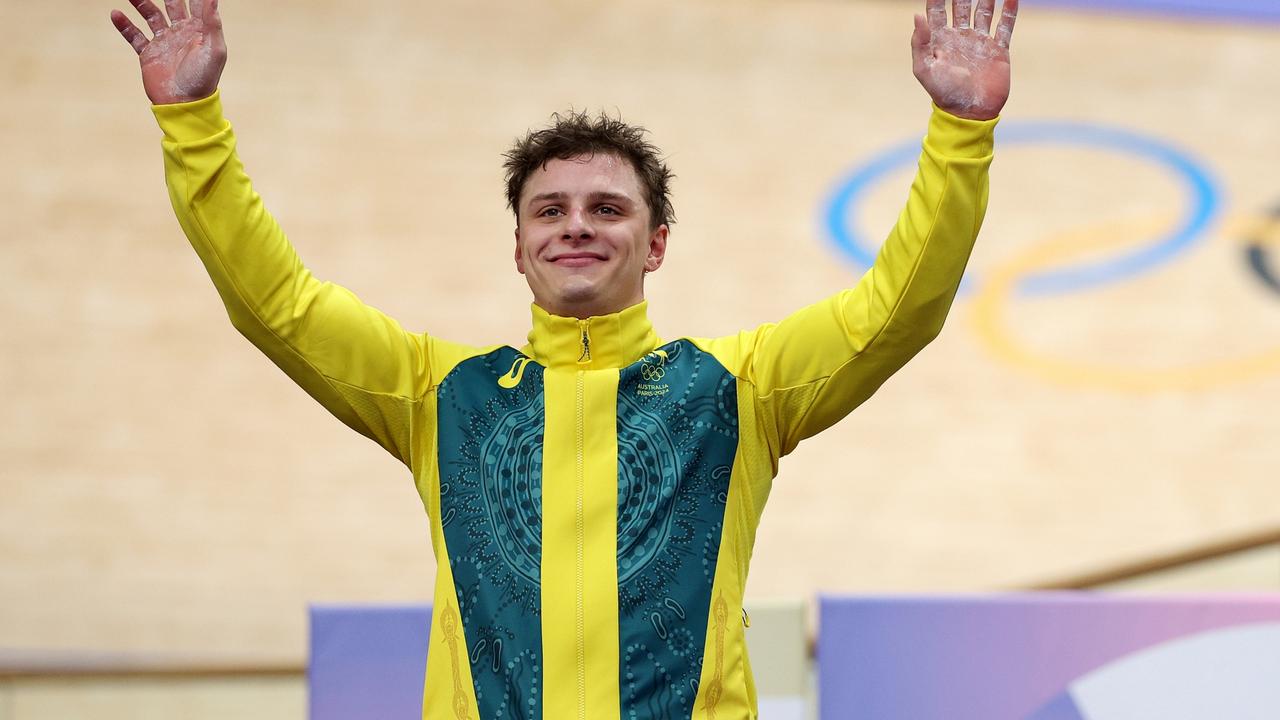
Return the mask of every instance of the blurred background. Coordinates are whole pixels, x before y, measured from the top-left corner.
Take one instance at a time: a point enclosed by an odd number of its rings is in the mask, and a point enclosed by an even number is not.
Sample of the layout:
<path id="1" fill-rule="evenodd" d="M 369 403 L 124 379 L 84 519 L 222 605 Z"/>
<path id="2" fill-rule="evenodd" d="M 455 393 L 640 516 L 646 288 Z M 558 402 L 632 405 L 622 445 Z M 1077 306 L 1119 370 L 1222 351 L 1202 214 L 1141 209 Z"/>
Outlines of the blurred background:
<path id="1" fill-rule="evenodd" d="M 1280 198 L 1280 16 L 1270 2 L 1023 2 L 1013 44 L 1014 90 L 1000 127 L 989 210 L 967 283 L 942 336 L 852 416 L 784 459 L 756 544 L 748 598 L 808 603 L 817 593 L 958 592 L 1028 589 L 1280 590 Z M 8 4 L 0 58 L 0 385 L 0 720 L 64 717 L 303 717 L 307 604 L 317 602 L 429 601 L 434 574 L 426 517 L 407 470 L 374 444 L 342 427 L 236 333 L 168 207 L 157 131 L 131 50 L 111 26 L 105 0 Z M 678 176 L 668 264 L 649 279 L 650 314 L 663 338 L 722 335 L 775 319 L 856 281 L 903 203 L 930 103 L 911 75 L 908 39 L 924 0 L 543 0 L 521 3 L 226 1 L 222 7 L 230 54 L 221 92 L 250 176 L 310 267 L 415 329 L 471 344 L 524 344 L 530 296 L 512 261 L 512 219 L 504 206 L 500 155 L 514 138 L 560 109 L 602 109 L 649 128 Z"/>

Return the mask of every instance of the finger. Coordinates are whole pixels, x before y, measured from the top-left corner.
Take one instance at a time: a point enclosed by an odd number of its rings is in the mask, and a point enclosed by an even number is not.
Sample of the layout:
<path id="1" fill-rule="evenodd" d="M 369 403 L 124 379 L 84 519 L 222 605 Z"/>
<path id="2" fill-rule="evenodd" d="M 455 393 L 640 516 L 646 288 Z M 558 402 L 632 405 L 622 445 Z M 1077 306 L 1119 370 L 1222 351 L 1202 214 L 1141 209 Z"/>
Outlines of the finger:
<path id="1" fill-rule="evenodd" d="M 953 0 L 952 8 L 954 27 L 957 29 L 968 29 L 970 26 L 970 18 L 971 0 Z"/>
<path id="2" fill-rule="evenodd" d="M 995 0 L 978 0 L 974 20 L 974 29 L 982 34 L 986 34 L 990 33 L 994 11 Z"/>
<path id="3" fill-rule="evenodd" d="M 1018 9 L 1018 0 L 1005 0 L 1000 21 L 995 34 L 997 45 L 1003 48 L 1009 49 Z"/>
<path id="4" fill-rule="evenodd" d="M 133 48 L 140 55 L 149 42 L 145 35 L 121 12 L 117 10 L 112 10 L 111 15 L 112 23 L 125 39 Z"/>
<path id="5" fill-rule="evenodd" d="M 173 23 L 183 19 L 187 18 L 187 13 L 185 0 L 165 0 L 164 4 L 167 12 L 170 23 Z"/>
<path id="6" fill-rule="evenodd" d="M 926 12 L 928 20 L 928 24 L 931 30 L 944 29 L 947 24 L 947 14 L 945 0 L 926 0 Z"/>
<path id="7" fill-rule="evenodd" d="M 168 25 L 163 14 L 155 4 L 149 0 L 128 0 L 138 11 L 147 22 L 153 33 L 158 33 L 168 28 Z"/>

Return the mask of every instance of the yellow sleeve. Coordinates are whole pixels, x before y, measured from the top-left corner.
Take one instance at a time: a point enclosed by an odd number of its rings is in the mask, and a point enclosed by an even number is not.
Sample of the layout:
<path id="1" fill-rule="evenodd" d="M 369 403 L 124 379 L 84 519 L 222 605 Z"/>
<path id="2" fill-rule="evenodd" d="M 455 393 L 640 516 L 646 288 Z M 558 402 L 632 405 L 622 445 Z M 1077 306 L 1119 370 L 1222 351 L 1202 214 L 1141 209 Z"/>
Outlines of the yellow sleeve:
<path id="1" fill-rule="evenodd" d="M 354 294 L 337 285 L 317 280 L 302 264 L 295 251 L 254 190 L 237 155 L 234 133 L 223 115 L 218 94 L 196 102 L 152 107 L 164 135 L 162 142 L 168 191 L 180 224 L 206 268 L 225 305 L 233 325 L 298 384 L 338 418 L 409 464 L 411 406 L 432 384 L 430 373 L 433 355 L 454 350 L 422 335 L 407 332 L 394 320 L 361 302 Z"/>
<path id="2" fill-rule="evenodd" d="M 755 386 L 766 441 L 775 459 L 790 452 L 802 440 L 834 424 L 859 405 L 939 333 L 956 292 L 985 213 L 988 193 L 988 170 L 992 157 L 994 120 L 983 122 L 961 119 L 935 108 L 906 206 L 883 245 L 873 266 L 853 287 L 799 311 L 780 322 L 705 343 L 708 350 L 728 364 L 730 371 Z"/>

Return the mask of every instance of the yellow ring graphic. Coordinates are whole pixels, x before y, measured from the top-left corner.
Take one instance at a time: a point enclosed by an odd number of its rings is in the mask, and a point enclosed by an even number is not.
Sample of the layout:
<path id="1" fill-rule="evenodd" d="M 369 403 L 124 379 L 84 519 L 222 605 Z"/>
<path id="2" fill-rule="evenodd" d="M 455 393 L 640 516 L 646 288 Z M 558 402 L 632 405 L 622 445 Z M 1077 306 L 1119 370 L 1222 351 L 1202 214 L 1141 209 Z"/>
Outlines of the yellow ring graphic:
<path id="1" fill-rule="evenodd" d="M 1015 257 L 992 273 L 975 298 L 973 309 L 976 332 L 980 338 L 1000 359 L 1052 382 L 1074 387 L 1098 388 L 1120 392 L 1143 393 L 1162 391 L 1201 391 L 1225 385 L 1247 382 L 1280 373 L 1280 347 L 1243 357 L 1175 367 L 1140 369 L 1066 359 L 1026 347 L 1008 328 L 1003 311 L 1014 291 L 1018 279 L 1026 274 L 1061 262 L 1070 257 L 1122 244 L 1125 238 L 1142 237 L 1152 229 L 1151 221 L 1139 223 L 1130 221 L 1110 226 L 1074 231 L 1060 235 Z M 1235 227 L 1247 227 L 1258 222 L 1257 218 L 1242 218 L 1230 223 Z"/>

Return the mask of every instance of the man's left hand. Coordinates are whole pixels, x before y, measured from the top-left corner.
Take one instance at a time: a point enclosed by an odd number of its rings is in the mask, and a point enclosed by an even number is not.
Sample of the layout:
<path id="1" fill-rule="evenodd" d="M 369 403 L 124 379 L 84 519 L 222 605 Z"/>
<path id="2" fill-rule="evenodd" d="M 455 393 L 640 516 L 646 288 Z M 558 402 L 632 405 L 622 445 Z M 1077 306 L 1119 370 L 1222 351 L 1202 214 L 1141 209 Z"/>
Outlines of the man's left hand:
<path id="1" fill-rule="evenodd" d="M 1000 19 L 993 36 L 991 30 L 996 0 L 976 0 L 976 9 L 970 0 L 952 0 L 952 23 L 949 27 L 946 0 L 926 0 L 926 16 L 916 15 L 912 44 L 914 74 L 939 108 L 959 117 L 986 121 L 998 116 L 1010 93 L 1010 43 L 1018 8 L 1018 0 L 1004 0 Z M 971 25 L 970 10 L 974 10 Z"/>

